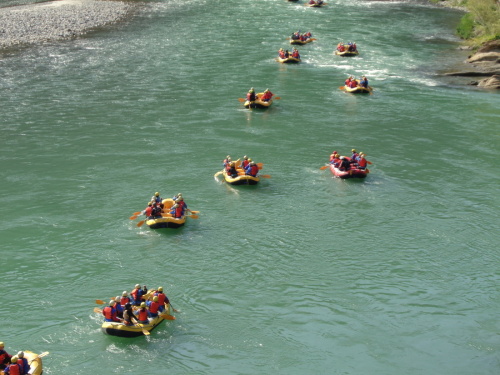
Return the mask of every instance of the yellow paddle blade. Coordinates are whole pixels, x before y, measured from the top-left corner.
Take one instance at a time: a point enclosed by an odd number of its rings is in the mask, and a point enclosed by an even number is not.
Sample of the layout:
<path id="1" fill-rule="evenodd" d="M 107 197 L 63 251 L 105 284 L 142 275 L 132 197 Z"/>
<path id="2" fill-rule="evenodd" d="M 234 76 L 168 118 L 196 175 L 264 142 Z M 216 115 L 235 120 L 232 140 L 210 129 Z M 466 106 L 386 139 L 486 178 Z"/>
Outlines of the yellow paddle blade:
<path id="1" fill-rule="evenodd" d="M 175 320 L 177 319 L 173 316 L 168 314 L 161 314 L 161 317 L 168 320 Z"/>
<path id="2" fill-rule="evenodd" d="M 243 98 L 242 98 L 238 98 L 238 101 L 242 103 L 243 103 L 247 100 Z"/>
<path id="3" fill-rule="evenodd" d="M 186 215 L 186 216 L 191 218 L 193 219 L 197 219 L 200 217 L 197 215 Z"/>
<path id="4" fill-rule="evenodd" d="M 138 224 L 137 222 L 137 227 L 140 227 L 144 224 L 145 220 L 140 221 Z"/>
<path id="5" fill-rule="evenodd" d="M 271 175 L 265 174 L 267 175 L 261 175 L 258 177 L 267 178 L 271 178 Z"/>
<path id="6" fill-rule="evenodd" d="M 320 169 L 320 170 L 324 170 L 328 168 L 330 166 L 324 165 L 326 166 L 322 166 Z"/>
<path id="7" fill-rule="evenodd" d="M 93 311 L 96 313 L 102 313 L 102 310 L 97 307 L 95 307 Z"/>
<path id="8" fill-rule="evenodd" d="M 96 304 L 100 304 L 101 305 L 107 303 L 105 301 L 98 299 L 96 299 L 95 302 Z"/>

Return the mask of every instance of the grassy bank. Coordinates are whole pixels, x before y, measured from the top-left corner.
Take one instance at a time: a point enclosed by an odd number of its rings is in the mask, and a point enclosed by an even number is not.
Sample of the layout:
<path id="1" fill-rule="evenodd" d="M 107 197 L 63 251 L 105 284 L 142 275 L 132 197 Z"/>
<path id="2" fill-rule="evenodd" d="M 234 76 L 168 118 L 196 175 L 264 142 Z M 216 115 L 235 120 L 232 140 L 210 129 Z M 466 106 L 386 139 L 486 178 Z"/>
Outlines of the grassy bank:
<path id="1" fill-rule="evenodd" d="M 500 39 L 500 3 L 496 0 L 449 0 L 447 5 L 454 6 L 463 7 L 467 9 L 467 13 L 462 18 L 457 28 L 457 34 L 469 44 L 473 46 L 478 46 L 490 40 Z M 440 2 L 440 0 L 431 0 L 435 2 Z"/>

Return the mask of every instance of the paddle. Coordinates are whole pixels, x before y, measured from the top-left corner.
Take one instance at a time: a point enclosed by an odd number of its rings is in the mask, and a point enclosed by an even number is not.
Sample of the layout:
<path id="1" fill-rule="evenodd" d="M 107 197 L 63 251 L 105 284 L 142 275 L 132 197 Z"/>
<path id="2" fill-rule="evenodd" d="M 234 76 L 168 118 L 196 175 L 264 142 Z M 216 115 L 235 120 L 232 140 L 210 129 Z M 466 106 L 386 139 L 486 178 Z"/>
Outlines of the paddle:
<path id="1" fill-rule="evenodd" d="M 173 316 L 168 314 L 160 314 L 160 316 L 164 319 L 171 320 L 175 320 L 177 319 Z"/>
<path id="2" fill-rule="evenodd" d="M 150 334 L 150 332 L 145 329 L 144 330 L 144 325 L 137 323 L 137 327 L 138 326 L 142 329 L 142 333 L 147 336 L 151 335 Z"/>
<path id="3" fill-rule="evenodd" d="M 330 167 L 327 165 L 324 166 L 323 165 L 320 169 L 320 170 L 324 170 Z"/>
<path id="4" fill-rule="evenodd" d="M 107 303 L 105 301 L 98 299 L 96 299 L 95 302 L 96 304 L 100 304 L 101 305 Z"/>
<path id="5" fill-rule="evenodd" d="M 242 98 L 238 98 L 239 102 L 243 102 L 242 103 L 246 101 L 246 99 Z"/>
<path id="6" fill-rule="evenodd" d="M 93 311 L 96 313 L 102 313 L 102 310 L 97 307 L 95 307 Z"/>
<path id="7" fill-rule="evenodd" d="M 279 100 L 282 98 L 280 97 L 275 97 L 274 100 Z"/>
<path id="8" fill-rule="evenodd" d="M 340 86 L 339 88 L 340 90 L 344 90 L 345 88 L 345 86 Z"/>
<path id="9" fill-rule="evenodd" d="M 197 219 L 200 217 L 197 215 L 186 215 L 184 216 L 189 217 L 193 219 Z"/>
<path id="10" fill-rule="evenodd" d="M 169 304 L 171 308 L 172 306 L 173 311 L 176 312 L 180 312 L 180 311 L 175 309 L 171 304 L 170 302 Z"/>
<path id="11" fill-rule="evenodd" d="M 139 215 L 134 215 L 128 218 L 131 220 L 135 220 L 138 216 Z"/>
<path id="12" fill-rule="evenodd" d="M 136 226 L 139 227 L 140 227 L 144 224 L 145 220 L 140 220 L 142 221 L 138 222 Z"/>
<path id="13" fill-rule="evenodd" d="M 271 175 L 265 174 L 266 175 L 261 175 L 258 177 L 267 178 L 271 178 Z"/>
<path id="14" fill-rule="evenodd" d="M 214 178 L 216 178 L 220 175 L 223 174 L 223 171 L 220 171 L 214 174 Z"/>

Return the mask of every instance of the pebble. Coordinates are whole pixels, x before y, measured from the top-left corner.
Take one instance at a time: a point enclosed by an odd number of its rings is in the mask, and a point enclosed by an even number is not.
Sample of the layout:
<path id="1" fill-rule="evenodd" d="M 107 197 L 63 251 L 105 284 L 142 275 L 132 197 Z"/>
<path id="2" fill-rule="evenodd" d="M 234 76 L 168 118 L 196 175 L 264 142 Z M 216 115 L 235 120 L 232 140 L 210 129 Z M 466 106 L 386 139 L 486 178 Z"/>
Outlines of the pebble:
<path id="1" fill-rule="evenodd" d="M 78 37 L 95 28 L 107 25 L 123 19 L 131 12 L 134 4 L 117 1 L 87 0 L 60 0 L 37 4 L 0 8 L 0 49 L 20 45 L 32 44 Z"/>

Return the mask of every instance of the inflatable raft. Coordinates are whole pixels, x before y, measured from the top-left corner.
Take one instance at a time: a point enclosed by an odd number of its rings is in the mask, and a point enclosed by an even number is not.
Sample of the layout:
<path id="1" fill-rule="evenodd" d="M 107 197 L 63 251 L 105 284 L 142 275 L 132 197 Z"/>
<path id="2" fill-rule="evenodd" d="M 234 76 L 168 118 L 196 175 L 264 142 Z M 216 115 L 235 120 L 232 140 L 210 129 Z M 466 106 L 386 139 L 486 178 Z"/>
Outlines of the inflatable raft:
<path id="1" fill-rule="evenodd" d="M 291 39 L 290 42 L 291 45 L 303 45 L 309 43 L 313 41 L 313 38 L 308 38 L 304 41 L 303 41 L 299 39 Z"/>
<path id="2" fill-rule="evenodd" d="M 344 86 L 344 91 L 355 94 L 358 93 L 366 93 L 370 94 L 373 90 L 369 85 L 367 88 L 359 86 L 357 86 L 353 88 L 347 87 L 349 86 Z"/>
<path id="3" fill-rule="evenodd" d="M 324 2 L 318 3 L 317 2 L 312 4 L 310 3 L 305 4 L 310 7 L 321 7 L 326 4 Z"/>
<path id="4" fill-rule="evenodd" d="M 42 360 L 41 356 L 48 354 L 48 352 L 41 354 L 40 355 L 30 351 L 24 351 L 24 358 L 26 358 L 30 367 L 29 374 L 34 375 L 41 375 L 43 372 Z M 0 375 L 4 375 L 4 371 L 0 369 Z"/>
<path id="5" fill-rule="evenodd" d="M 256 100 L 252 103 L 247 100 L 244 103 L 245 108 L 267 108 L 271 106 L 273 102 L 273 100 L 272 99 L 268 101 L 263 101 L 260 99 L 263 94 L 264 93 L 257 93 L 256 96 Z"/>
<path id="6" fill-rule="evenodd" d="M 184 225 L 186 221 L 186 216 L 182 216 L 181 218 L 174 218 L 168 213 L 170 209 L 175 203 L 173 199 L 165 199 L 161 202 L 164 206 L 162 217 L 153 218 L 147 219 L 145 223 L 152 229 L 169 228 L 178 228 Z"/>
<path id="7" fill-rule="evenodd" d="M 364 170 L 358 168 L 354 165 L 351 165 L 351 169 L 347 171 L 343 171 L 337 168 L 334 164 L 330 164 L 330 170 L 332 174 L 336 177 L 343 179 L 352 178 L 365 178 L 369 172 L 368 168 Z M 346 157 L 345 158 L 349 160 L 351 159 L 347 157 Z"/>
<path id="8" fill-rule="evenodd" d="M 226 170 L 223 170 L 222 173 L 225 181 L 230 184 L 233 185 L 256 185 L 260 180 L 259 176 L 255 177 L 249 175 L 245 175 L 242 169 L 237 169 L 239 174 L 239 176 L 234 178 L 227 174 Z"/>
<path id="9" fill-rule="evenodd" d="M 101 327 L 102 332 L 109 335 L 123 337 L 136 337 L 144 335 L 144 330 L 150 332 L 161 323 L 164 319 L 163 315 L 159 315 L 154 318 L 149 318 L 149 324 L 141 324 L 130 326 L 124 325 L 123 323 L 113 322 L 104 322 Z"/>
<path id="10" fill-rule="evenodd" d="M 346 49 L 345 50 L 341 52 L 342 51 L 335 50 L 335 55 L 337 55 L 343 57 L 348 57 L 355 56 L 359 55 L 359 53 L 356 49 L 356 51 L 349 51 L 346 45 Z"/>
<path id="11" fill-rule="evenodd" d="M 301 59 L 299 58 L 290 57 L 286 58 L 282 58 L 278 57 L 277 60 L 278 62 L 283 63 L 300 63 L 301 61 Z"/>

